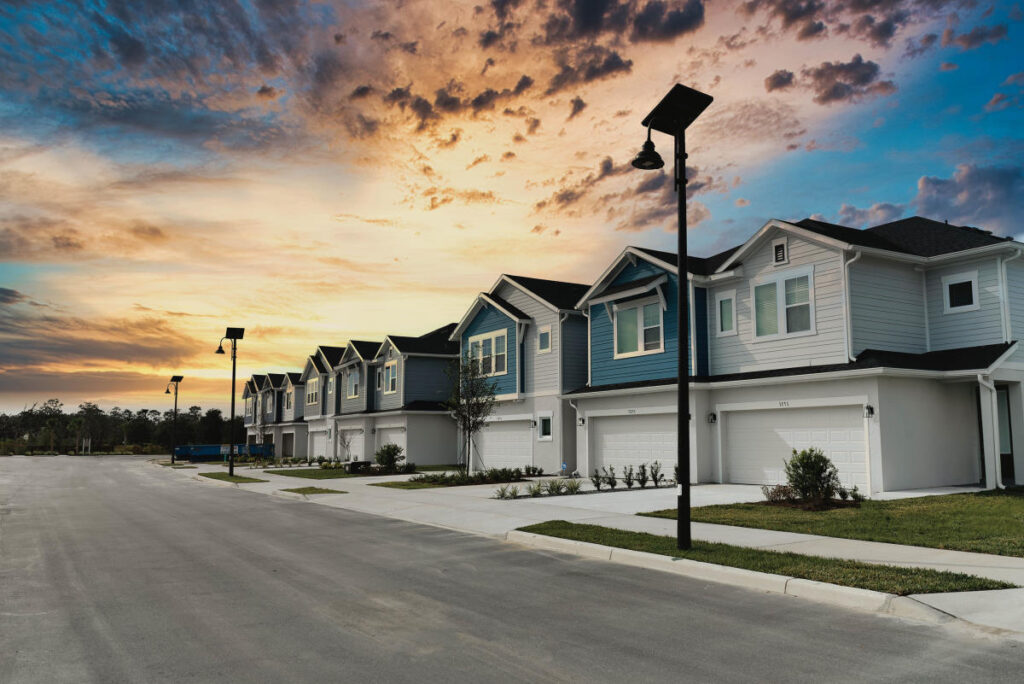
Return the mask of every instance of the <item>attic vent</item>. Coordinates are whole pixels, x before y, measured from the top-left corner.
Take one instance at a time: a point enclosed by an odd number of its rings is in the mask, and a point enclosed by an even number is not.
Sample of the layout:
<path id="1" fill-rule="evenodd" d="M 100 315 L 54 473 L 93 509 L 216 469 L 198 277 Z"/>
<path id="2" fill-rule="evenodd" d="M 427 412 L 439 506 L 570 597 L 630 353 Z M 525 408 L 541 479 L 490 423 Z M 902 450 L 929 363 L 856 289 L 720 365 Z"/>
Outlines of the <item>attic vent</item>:
<path id="1" fill-rule="evenodd" d="M 787 247 L 787 243 L 785 239 L 773 241 L 772 245 L 773 257 L 773 263 L 776 265 L 788 263 Z"/>

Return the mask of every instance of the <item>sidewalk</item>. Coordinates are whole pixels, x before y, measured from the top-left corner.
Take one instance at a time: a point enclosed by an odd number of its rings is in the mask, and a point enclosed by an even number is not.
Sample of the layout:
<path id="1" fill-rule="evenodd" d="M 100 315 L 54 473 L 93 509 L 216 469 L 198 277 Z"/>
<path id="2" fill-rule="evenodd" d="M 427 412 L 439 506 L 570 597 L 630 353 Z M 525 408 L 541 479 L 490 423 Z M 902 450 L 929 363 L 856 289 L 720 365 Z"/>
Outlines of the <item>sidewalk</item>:
<path id="1" fill-rule="evenodd" d="M 501 501 L 493 498 L 496 485 L 409 490 L 370 486 L 374 482 L 405 480 L 410 476 L 362 477 L 320 480 L 274 475 L 244 467 L 236 467 L 236 474 L 265 479 L 269 482 L 238 485 L 242 489 L 271 494 L 282 489 L 312 485 L 343 490 L 348 494 L 313 496 L 314 503 L 504 539 L 508 532 L 527 525 L 550 520 L 562 520 L 667 536 L 675 535 L 675 521 L 637 516 L 637 512 L 669 508 L 676 505 L 675 487 L 583 495 Z M 1024 558 L 1010 557 L 702 523 L 692 523 L 693 539 L 755 548 L 910 567 L 959 572 L 1010 582 L 1024 587 Z M 1024 632 L 1024 589 L 1003 591 L 915 596 L 918 600 L 972 622 Z M 702 485 L 691 488 L 693 506 L 761 500 L 759 487 L 739 485 Z M 201 464 L 197 470 L 171 471 L 191 476 L 201 472 L 226 472 L 222 466 Z"/>

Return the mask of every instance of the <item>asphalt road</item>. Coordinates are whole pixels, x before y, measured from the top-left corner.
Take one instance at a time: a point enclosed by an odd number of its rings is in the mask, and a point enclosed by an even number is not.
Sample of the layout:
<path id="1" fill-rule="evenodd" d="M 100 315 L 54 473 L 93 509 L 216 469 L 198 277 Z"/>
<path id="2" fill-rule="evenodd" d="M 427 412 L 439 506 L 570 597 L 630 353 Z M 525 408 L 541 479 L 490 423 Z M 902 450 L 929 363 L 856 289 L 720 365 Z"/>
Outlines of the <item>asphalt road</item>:
<path id="1" fill-rule="evenodd" d="M 480 537 L 191 481 L 136 459 L 113 457 L 0 458 L 0 682 L 135 682 L 413 682 L 568 681 L 597 682 L 826 681 L 974 682 L 1021 681 L 1024 644 L 826 607 L 790 597 L 767 595 L 648 571 L 523 549 Z"/>

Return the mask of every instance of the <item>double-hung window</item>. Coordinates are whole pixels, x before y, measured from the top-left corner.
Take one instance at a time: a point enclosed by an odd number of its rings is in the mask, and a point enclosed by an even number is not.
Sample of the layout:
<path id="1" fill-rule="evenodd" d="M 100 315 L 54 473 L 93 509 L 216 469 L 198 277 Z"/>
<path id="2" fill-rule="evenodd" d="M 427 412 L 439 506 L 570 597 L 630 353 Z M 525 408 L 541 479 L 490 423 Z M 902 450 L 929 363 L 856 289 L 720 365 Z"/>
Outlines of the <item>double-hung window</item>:
<path id="1" fill-rule="evenodd" d="M 663 336 L 663 312 L 659 299 L 654 299 L 621 304 L 614 306 L 614 357 L 619 358 L 664 352 Z"/>
<path id="2" fill-rule="evenodd" d="M 769 280 L 755 282 L 752 287 L 755 341 L 802 334 L 814 334 L 813 267 L 783 272 Z"/>
<path id="3" fill-rule="evenodd" d="M 391 394 L 397 392 L 397 360 L 386 362 L 384 369 L 384 385 L 383 394 Z"/>
<path id="4" fill-rule="evenodd" d="M 347 398 L 354 398 L 359 396 L 359 369 L 352 369 L 348 371 L 347 382 Z"/>
<path id="5" fill-rule="evenodd" d="M 252 397 L 247 397 L 245 401 L 245 411 L 247 416 L 253 416 L 253 407 L 254 405 Z"/>
<path id="6" fill-rule="evenodd" d="M 306 405 L 313 405 L 318 403 L 319 395 L 318 389 L 319 383 L 319 377 L 312 377 L 307 380 L 305 385 L 306 391 Z"/>
<path id="7" fill-rule="evenodd" d="M 507 330 L 502 330 L 476 335 L 470 338 L 470 358 L 476 360 L 481 374 L 485 376 L 503 375 L 507 373 Z"/>
<path id="8" fill-rule="evenodd" d="M 335 378 L 333 374 L 328 378 L 327 389 L 328 394 L 333 394 L 335 390 Z"/>

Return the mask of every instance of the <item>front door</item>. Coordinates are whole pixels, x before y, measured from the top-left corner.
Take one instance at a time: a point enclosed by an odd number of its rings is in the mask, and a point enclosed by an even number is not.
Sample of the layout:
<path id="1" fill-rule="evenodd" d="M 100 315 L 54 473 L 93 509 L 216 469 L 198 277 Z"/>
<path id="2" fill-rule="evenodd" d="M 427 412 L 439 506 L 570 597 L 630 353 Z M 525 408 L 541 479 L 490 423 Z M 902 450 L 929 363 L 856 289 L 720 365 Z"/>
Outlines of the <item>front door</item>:
<path id="1" fill-rule="evenodd" d="M 1013 449 L 1013 438 L 1011 426 L 1009 397 L 1008 388 L 1004 387 L 997 387 L 997 396 L 999 431 L 999 436 L 1001 480 L 1004 485 L 1015 484 Z"/>

